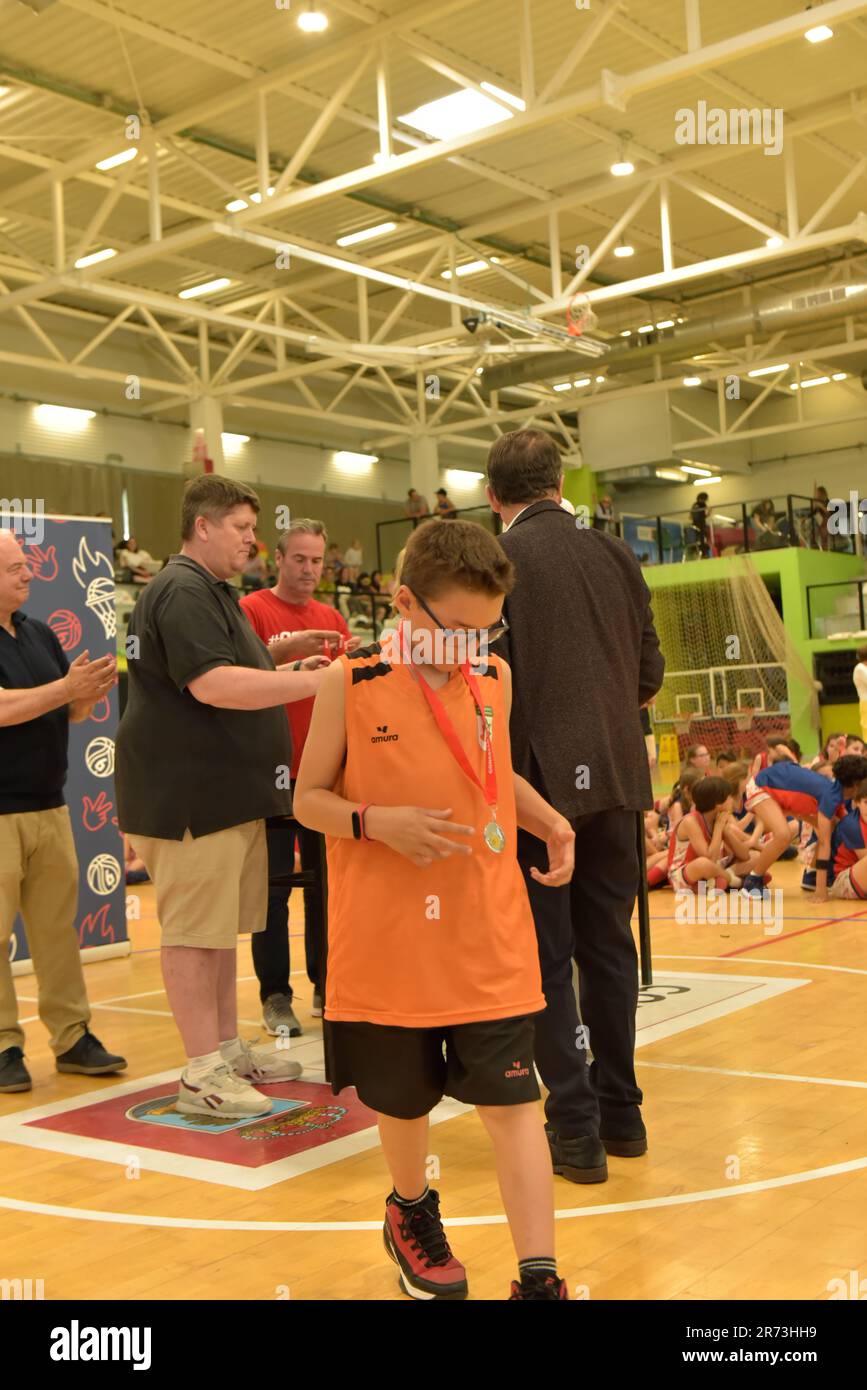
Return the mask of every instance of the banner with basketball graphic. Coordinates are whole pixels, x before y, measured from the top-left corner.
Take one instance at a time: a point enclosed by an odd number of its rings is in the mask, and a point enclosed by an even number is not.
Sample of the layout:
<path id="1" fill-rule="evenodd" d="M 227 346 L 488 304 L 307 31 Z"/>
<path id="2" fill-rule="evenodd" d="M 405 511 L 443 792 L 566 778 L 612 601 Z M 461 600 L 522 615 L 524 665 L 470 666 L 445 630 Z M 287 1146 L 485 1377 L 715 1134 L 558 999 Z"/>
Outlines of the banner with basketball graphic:
<path id="1" fill-rule="evenodd" d="M 76 924 L 81 950 L 105 955 L 126 954 L 129 948 L 125 908 L 125 878 L 123 844 L 117 821 L 113 775 L 119 692 L 115 689 L 95 706 L 89 720 L 70 725 L 68 777 L 65 790 L 79 863 L 79 894 Z M 25 613 L 50 625 L 70 662 L 86 649 L 92 659 L 117 652 L 111 525 L 108 519 L 21 514 L 0 511 L 0 527 L 13 530 L 22 542 L 33 576 Z M 22 921 L 17 918 L 10 947 L 11 960 L 18 965 L 30 956 Z"/>

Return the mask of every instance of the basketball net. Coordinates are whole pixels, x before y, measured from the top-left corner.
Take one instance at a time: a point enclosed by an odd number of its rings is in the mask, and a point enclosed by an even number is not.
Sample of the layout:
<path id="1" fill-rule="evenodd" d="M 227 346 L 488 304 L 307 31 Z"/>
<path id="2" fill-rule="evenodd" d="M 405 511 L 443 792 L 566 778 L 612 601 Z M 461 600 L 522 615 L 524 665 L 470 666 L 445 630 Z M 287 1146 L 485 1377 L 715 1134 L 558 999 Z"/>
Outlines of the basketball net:
<path id="1" fill-rule="evenodd" d="M 586 329 L 595 327 L 599 319 L 593 310 L 587 295 L 579 292 L 572 297 L 566 311 L 566 325 L 568 334 L 572 337 L 580 338 Z"/>

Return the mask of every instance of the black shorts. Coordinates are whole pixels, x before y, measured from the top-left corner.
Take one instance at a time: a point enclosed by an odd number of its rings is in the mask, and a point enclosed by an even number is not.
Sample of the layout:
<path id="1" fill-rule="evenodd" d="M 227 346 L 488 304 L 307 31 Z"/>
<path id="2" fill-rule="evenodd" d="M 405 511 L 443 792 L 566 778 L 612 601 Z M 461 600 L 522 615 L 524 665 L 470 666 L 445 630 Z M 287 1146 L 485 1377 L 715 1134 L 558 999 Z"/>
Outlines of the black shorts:
<path id="1" fill-rule="evenodd" d="M 500 1106 L 532 1102 L 541 1098 L 534 1065 L 534 1015 L 430 1028 L 403 1028 L 363 1022 L 324 1022 L 324 1038 L 327 1073 L 334 1093 L 354 1085 L 361 1102 L 378 1113 L 401 1119 L 416 1119 L 428 1114 L 446 1094 L 468 1105 Z"/>

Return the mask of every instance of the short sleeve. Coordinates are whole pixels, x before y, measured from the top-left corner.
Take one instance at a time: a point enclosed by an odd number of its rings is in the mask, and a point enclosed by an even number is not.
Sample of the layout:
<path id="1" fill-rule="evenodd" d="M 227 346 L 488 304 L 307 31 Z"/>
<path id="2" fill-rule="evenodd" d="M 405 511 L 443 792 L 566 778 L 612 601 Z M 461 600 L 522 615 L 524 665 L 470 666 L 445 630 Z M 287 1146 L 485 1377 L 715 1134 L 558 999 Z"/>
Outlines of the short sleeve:
<path id="1" fill-rule="evenodd" d="M 259 638 L 267 644 L 268 639 L 266 635 L 267 625 L 260 607 L 257 603 L 248 601 L 256 597 L 252 594 L 243 596 L 239 602 L 239 606 L 245 617 Z"/>
<path id="2" fill-rule="evenodd" d="M 840 787 L 827 779 L 822 779 L 827 782 L 827 787 L 822 790 L 818 799 L 818 810 L 829 819 L 834 820 L 843 799 Z"/>
<path id="3" fill-rule="evenodd" d="M 219 666 L 237 664 L 237 656 L 218 599 L 206 589 L 175 584 L 165 590 L 151 619 L 163 647 L 168 674 L 179 690 L 184 691 L 192 680 Z"/>

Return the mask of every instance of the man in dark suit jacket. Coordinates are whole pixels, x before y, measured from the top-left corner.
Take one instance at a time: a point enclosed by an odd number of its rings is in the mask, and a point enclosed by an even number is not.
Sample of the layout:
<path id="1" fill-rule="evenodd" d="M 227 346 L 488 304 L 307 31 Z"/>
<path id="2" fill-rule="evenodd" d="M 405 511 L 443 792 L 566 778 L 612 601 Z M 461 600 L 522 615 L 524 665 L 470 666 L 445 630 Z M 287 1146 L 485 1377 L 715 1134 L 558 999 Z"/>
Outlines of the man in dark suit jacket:
<path id="1" fill-rule="evenodd" d="M 547 863 L 544 843 L 520 831 L 518 853 L 535 919 L 547 1007 L 536 1023 L 536 1061 L 549 1094 L 546 1104 L 547 1129 L 555 1171 L 578 1183 L 607 1178 L 607 1153 L 635 1157 L 648 1149 L 634 1069 L 635 1022 L 638 990 L 637 955 L 630 923 L 638 885 L 636 812 L 653 804 L 639 709 L 660 689 L 664 667 L 650 607 L 650 594 L 633 553 L 624 543 L 561 508 L 563 474 L 558 447 L 543 431 L 523 430 L 501 436 L 490 450 L 487 498 L 506 526 L 500 541 L 516 568 L 516 584 L 504 607 L 510 630 L 496 647 L 513 668 L 513 703 L 510 729 L 514 767 L 571 822 L 576 834 L 576 869 L 570 885 L 553 889 L 538 885 L 528 871 Z M 580 1022 L 572 982 L 573 957 L 579 969 Z M 588 1069 L 585 1048 L 588 1042 L 594 1060 Z"/>

